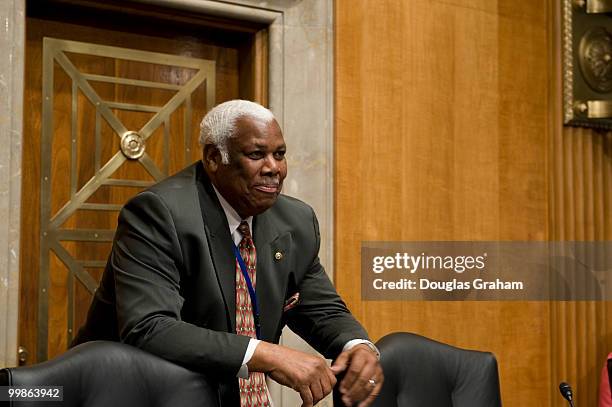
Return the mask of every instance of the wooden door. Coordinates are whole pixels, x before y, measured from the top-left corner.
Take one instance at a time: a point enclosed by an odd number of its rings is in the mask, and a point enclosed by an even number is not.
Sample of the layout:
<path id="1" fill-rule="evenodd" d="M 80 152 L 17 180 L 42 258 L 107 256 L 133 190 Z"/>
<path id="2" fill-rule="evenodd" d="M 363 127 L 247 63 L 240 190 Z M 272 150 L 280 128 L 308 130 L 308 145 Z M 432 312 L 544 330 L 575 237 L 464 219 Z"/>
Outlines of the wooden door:
<path id="1" fill-rule="evenodd" d="M 28 363 L 45 360 L 63 352 L 83 322 L 109 253 L 119 210 L 128 199 L 138 192 L 201 158 L 198 142 L 199 122 L 207 110 L 219 102 L 239 97 L 251 97 L 265 103 L 263 94 L 256 95 L 256 89 L 266 88 L 248 72 L 263 61 L 262 34 L 256 30 L 239 33 L 204 29 L 202 38 L 185 34 L 184 26 L 158 33 L 151 29 L 151 24 L 161 25 L 160 20 L 133 18 L 128 30 L 112 19 L 99 19 L 100 15 L 78 13 L 67 19 L 50 16 L 29 16 L 27 22 L 23 197 L 21 264 L 20 345 L 29 352 Z M 124 15 L 103 13 L 107 17 L 116 16 L 125 19 Z"/>

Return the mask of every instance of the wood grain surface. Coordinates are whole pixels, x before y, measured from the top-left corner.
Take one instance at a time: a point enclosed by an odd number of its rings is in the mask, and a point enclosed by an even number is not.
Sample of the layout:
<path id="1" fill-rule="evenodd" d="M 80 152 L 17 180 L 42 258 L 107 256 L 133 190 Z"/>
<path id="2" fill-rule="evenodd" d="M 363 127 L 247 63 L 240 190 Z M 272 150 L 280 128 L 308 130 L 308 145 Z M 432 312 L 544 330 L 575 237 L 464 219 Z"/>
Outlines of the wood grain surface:
<path id="1" fill-rule="evenodd" d="M 457 346 L 494 352 L 499 362 L 503 406 L 564 406 L 557 385 L 565 377 L 573 383 L 579 405 L 594 405 L 599 373 L 606 352 L 612 350 L 610 323 L 606 323 L 606 304 L 529 302 L 367 302 L 360 299 L 360 244 L 369 240 L 443 241 L 484 240 L 540 241 L 544 240 L 611 239 L 610 135 L 586 130 L 564 129 L 554 122 L 557 76 L 553 68 L 553 0 L 519 2 L 508 0 L 488 1 L 452 0 L 412 1 L 384 0 L 336 1 L 336 73 L 335 283 L 350 307 L 375 339 L 393 331 L 411 331 Z"/>

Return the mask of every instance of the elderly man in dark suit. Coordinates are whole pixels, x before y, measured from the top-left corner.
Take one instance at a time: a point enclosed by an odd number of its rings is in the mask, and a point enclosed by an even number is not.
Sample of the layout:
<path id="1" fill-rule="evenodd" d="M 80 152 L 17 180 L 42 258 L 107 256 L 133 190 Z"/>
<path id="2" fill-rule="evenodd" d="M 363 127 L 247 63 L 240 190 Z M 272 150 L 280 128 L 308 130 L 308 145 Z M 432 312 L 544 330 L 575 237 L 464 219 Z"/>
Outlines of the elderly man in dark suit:
<path id="1" fill-rule="evenodd" d="M 112 251 L 85 324 L 73 343 L 97 339 L 121 340 L 181 365 L 214 377 L 219 382 L 220 400 L 227 406 L 269 406 L 271 402 L 264 375 L 299 392 L 305 406 L 312 406 L 332 391 L 338 374 L 345 374 L 338 387 L 346 405 L 368 406 L 379 391 L 383 378 L 376 351 L 361 326 L 351 315 L 331 284 L 318 259 L 320 236 L 314 211 L 303 202 L 280 194 L 287 171 L 286 148 L 280 127 L 270 111 L 253 102 L 234 100 L 216 106 L 202 119 L 200 140 L 204 159 L 132 198 L 122 209 Z M 286 324 L 326 357 L 336 360 L 330 368 L 322 358 L 278 345 L 282 329 Z"/>

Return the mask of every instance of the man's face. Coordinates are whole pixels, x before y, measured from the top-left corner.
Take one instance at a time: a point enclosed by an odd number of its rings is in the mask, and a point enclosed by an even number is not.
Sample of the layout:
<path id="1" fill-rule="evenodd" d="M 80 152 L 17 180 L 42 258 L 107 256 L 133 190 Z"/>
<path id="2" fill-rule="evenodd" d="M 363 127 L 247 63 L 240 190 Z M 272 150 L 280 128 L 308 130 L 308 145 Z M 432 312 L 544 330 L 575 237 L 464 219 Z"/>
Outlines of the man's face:
<path id="1" fill-rule="evenodd" d="M 285 157 L 286 147 L 279 124 L 274 120 L 267 122 L 246 116 L 236 120 L 236 134 L 228 140 L 229 164 L 223 164 L 218 150 L 212 153 L 205 151 L 205 160 L 208 167 L 212 182 L 222 195 L 239 214 L 243 218 L 261 213 L 273 205 L 281 191 L 283 181 L 287 173 L 287 166 Z"/>

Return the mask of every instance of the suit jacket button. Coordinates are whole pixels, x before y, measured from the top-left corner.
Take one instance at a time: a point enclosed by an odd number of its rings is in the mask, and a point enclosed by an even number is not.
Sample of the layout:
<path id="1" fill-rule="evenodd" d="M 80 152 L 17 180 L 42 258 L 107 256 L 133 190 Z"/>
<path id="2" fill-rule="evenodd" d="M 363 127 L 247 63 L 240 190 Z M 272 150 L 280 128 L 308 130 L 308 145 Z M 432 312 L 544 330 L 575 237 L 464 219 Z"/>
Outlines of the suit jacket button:
<path id="1" fill-rule="evenodd" d="M 275 254 L 275 258 L 277 261 L 282 259 L 283 258 L 283 254 L 281 252 L 277 251 Z"/>

